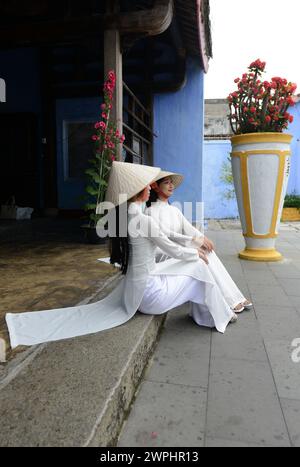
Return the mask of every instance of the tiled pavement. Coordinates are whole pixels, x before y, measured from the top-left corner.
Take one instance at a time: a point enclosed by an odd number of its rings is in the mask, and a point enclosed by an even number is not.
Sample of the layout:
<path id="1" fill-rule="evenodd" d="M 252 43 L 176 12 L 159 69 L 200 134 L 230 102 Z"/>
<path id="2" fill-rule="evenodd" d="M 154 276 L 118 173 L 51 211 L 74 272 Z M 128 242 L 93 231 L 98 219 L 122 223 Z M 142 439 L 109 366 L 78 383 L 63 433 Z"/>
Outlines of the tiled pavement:
<path id="1" fill-rule="evenodd" d="M 286 259 L 280 263 L 258 263 L 239 260 L 237 254 L 244 246 L 243 239 L 237 223 L 227 221 L 210 223 L 210 229 L 207 234 L 215 243 L 217 253 L 244 294 L 254 302 L 255 310 L 243 313 L 236 324 L 229 326 L 225 335 L 196 326 L 188 316 L 187 305 L 169 313 L 164 330 L 120 437 L 119 446 L 195 447 L 300 446 L 300 363 L 293 362 L 292 353 L 300 360 L 300 353 L 292 345 L 295 339 L 299 339 L 298 348 L 300 348 L 300 224 L 283 224 L 277 246 Z"/>

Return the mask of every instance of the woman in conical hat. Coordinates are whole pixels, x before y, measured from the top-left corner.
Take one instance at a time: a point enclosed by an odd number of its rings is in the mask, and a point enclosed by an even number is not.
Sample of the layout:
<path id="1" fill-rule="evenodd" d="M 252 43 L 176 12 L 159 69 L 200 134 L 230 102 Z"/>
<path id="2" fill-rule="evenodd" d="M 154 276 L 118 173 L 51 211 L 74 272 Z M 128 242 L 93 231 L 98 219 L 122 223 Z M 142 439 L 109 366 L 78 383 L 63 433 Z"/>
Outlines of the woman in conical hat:
<path id="1" fill-rule="evenodd" d="M 211 316 L 211 326 L 215 326 L 220 332 L 224 332 L 229 322 L 235 320 L 236 316 L 225 301 L 199 255 L 199 249 L 183 247 L 167 238 L 160 230 L 156 222 L 149 216 L 144 215 L 142 209 L 143 203 L 149 199 L 151 182 L 158 176 L 161 169 L 119 162 L 114 162 L 111 170 L 106 201 L 114 204 L 118 212 L 121 194 L 130 199 L 128 206 L 128 235 L 121 236 L 117 225 L 117 237 L 113 239 L 111 250 L 111 261 L 121 263 L 123 278 L 113 292 L 104 299 L 92 304 L 61 309 L 15 314 L 8 313 L 6 316 L 12 347 L 20 345 L 30 345 L 73 337 L 97 332 L 124 324 L 139 310 L 147 314 L 161 314 L 187 301 L 194 301 L 207 308 Z M 155 261 L 155 250 L 157 246 L 173 259 L 157 265 Z"/>
<path id="2" fill-rule="evenodd" d="M 183 175 L 162 171 L 152 185 L 152 189 L 149 202 L 147 204 L 146 214 L 152 216 L 159 225 L 162 231 L 171 239 L 185 246 L 191 246 L 200 247 L 206 258 L 207 266 L 219 287 L 226 301 L 233 310 L 238 313 L 253 306 L 251 302 L 246 299 L 233 280 L 215 252 L 213 243 L 206 237 L 187 220 L 179 209 L 169 203 L 170 197 L 174 194 L 174 190 L 183 182 Z M 167 257 L 159 252 L 158 260 L 160 261 L 167 259 Z M 198 313 L 194 315 L 199 318 Z"/>

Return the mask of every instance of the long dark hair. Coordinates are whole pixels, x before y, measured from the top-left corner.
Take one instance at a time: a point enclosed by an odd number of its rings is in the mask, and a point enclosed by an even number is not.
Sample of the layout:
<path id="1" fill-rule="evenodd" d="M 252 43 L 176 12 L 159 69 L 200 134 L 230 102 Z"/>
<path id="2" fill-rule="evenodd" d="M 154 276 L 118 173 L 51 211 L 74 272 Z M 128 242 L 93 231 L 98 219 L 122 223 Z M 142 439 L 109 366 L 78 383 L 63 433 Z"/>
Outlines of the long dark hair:
<path id="1" fill-rule="evenodd" d="M 146 205 L 148 208 L 151 207 L 152 203 L 156 203 L 159 198 L 159 196 L 157 192 L 152 188 L 150 194 L 149 200 L 147 201 Z M 161 179 L 160 179 L 156 182 L 158 186 L 159 185 L 167 178 L 169 178 L 170 177 L 165 177 Z"/>
<path id="2" fill-rule="evenodd" d="M 126 237 L 120 237 L 119 213 L 119 206 L 115 207 L 116 213 L 116 237 L 110 237 L 109 243 L 110 257 L 110 263 L 113 264 L 118 263 L 121 267 L 121 271 L 123 275 L 126 275 L 128 267 L 129 255 L 129 246 L 128 233 Z"/>
<path id="3" fill-rule="evenodd" d="M 149 200 L 146 202 L 146 206 L 149 208 L 150 207 L 152 203 L 154 203 L 158 200 L 159 196 L 158 195 L 154 189 L 151 189 Z M 159 184 L 160 181 L 156 182 Z"/>

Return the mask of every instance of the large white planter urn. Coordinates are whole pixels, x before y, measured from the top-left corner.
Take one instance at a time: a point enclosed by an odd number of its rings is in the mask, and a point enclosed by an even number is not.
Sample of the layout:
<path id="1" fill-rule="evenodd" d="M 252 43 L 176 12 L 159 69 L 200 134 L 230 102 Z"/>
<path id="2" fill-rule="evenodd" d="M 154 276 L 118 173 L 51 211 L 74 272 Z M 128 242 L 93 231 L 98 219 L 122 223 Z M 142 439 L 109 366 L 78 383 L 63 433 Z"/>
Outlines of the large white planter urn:
<path id="1" fill-rule="evenodd" d="M 291 148 L 292 135 L 279 133 L 255 133 L 232 136 L 231 140 L 232 146 L 231 159 L 235 189 L 237 197 L 239 211 L 246 247 L 238 256 L 243 259 L 254 261 L 279 261 L 283 259 L 281 254 L 277 251 L 275 245 L 285 197 L 287 188 L 290 170 Z"/>

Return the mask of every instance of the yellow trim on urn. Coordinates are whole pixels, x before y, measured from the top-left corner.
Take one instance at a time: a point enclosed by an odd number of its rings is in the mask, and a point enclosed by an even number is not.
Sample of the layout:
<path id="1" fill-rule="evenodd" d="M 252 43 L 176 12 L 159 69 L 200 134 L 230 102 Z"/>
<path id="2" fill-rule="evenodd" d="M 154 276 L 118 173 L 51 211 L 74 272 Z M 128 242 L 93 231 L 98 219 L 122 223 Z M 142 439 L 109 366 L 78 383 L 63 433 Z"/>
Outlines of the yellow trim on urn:
<path id="1" fill-rule="evenodd" d="M 240 157 L 241 177 L 244 210 L 245 214 L 246 226 L 247 232 L 242 234 L 246 237 L 257 239 L 270 239 L 279 237 L 277 232 L 276 234 L 276 229 L 284 180 L 286 157 L 291 155 L 291 151 L 285 151 L 277 149 L 260 149 L 256 150 L 250 150 L 246 151 L 232 152 L 231 157 Z M 252 155 L 278 155 L 279 159 L 278 179 L 277 181 L 274 205 L 272 218 L 270 232 L 262 235 L 254 233 L 251 209 L 250 194 L 248 174 L 248 157 Z M 241 136 L 247 136 L 246 134 Z"/>
<path id="2" fill-rule="evenodd" d="M 232 144 L 237 145 L 243 144 L 262 143 L 285 143 L 290 144 L 294 136 L 289 134 L 283 133 L 266 133 L 252 133 L 232 136 L 231 138 Z"/>
<path id="3" fill-rule="evenodd" d="M 275 248 L 271 249 L 252 249 L 246 248 L 246 249 L 239 253 L 239 257 L 242 259 L 250 261 L 263 262 L 277 262 L 282 260 L 283 258 L 282 256 Z"/>

